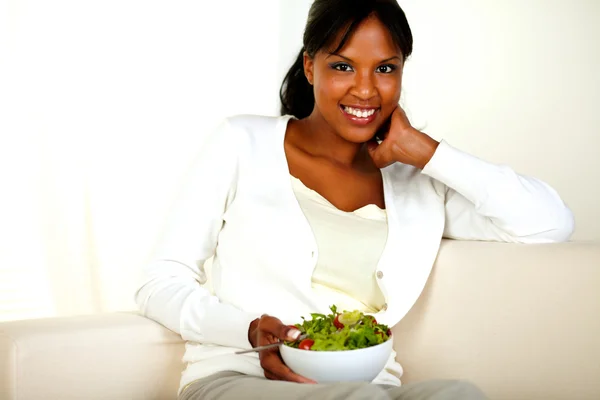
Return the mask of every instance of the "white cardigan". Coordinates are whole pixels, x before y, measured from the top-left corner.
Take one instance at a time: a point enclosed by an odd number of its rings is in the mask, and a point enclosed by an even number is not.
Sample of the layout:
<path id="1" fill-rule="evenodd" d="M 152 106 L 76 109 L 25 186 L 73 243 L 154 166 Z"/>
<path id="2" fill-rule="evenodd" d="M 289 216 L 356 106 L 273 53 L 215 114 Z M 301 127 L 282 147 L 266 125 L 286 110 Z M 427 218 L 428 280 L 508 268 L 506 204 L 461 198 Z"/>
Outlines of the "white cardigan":
<path id="1" fill-rule="evenodd" d="M 264 313 L 278 317 L 286 323 L 294 323 L 311 312 L 328 312 L 328 305 L 312 291 L 311 278 L 318 255 L 315 240 L 292 189 L 284 148 L 284 137 L 289 117 L 238 116 L 225 120 L 209 139 L 197 159 L 153 261 L 145 268 L 143 281 L 136 294 L 136 300 L 143 314 L 180 334 L 188 342 L 184 360 L 188 365 L 181 382 L 182 387 L 192 381 L 226 369 L 263 377 L 257 354 L 233 355 L 234 350 L 251 348 L 247 335 L 250 322 Z M 433 157 L 423 170 L 397 163 L 383 169 L 384 196 L 388 217 L 388 239 L 377 269 L 387 306 L 375 317 L 382 323 L 393 326 L 405 316 L 420 294 L 429 276 L 442 236 L 455 239 L 540 243 L 565 241 L 570 237 L 574 225 L 573 216 L 553 189 L 539 180 L 518 175 L 509 168 L 488 163 L 455 149 L 442 140 Z M 205 261 L 214 255 L 212 281 L 214 295 L 201 285 L 206 283 Z"/>

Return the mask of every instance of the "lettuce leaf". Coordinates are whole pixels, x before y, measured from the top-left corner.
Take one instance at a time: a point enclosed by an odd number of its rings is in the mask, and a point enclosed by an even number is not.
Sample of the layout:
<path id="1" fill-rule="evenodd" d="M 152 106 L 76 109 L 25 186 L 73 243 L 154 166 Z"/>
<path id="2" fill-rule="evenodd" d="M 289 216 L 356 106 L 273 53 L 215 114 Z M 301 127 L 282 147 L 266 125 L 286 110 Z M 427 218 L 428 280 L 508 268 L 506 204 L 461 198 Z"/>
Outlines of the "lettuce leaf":
<path id="1" fill-rule="evenodd" d="M 332 313 L 327 315 L 315 313 L 311 315 L 311 320 L 307 320 L 303 318 L 303 322 L 295 325 L 303 334 L 307 334 L 309 339 L 315 340 L 311 350 L 314 351 L 341 351 L 365 348 L 381 344 L 389 339 L 389 326 L 381 324 L 375 324 L 375 320 L 373 316 L 365 315 L 359 311 L 352 311 L 348 313 L 349 319 L 357 322 L 351 325 L 346 325 L 341 329 L 336 328 L 334 324 L 335 317 L 341 313 L 337 313 L 337 307 L 334 305 L 330 307 Z M 285 344 L 292 347 L 298 348 L 300 342 L 289 342 Z"/>

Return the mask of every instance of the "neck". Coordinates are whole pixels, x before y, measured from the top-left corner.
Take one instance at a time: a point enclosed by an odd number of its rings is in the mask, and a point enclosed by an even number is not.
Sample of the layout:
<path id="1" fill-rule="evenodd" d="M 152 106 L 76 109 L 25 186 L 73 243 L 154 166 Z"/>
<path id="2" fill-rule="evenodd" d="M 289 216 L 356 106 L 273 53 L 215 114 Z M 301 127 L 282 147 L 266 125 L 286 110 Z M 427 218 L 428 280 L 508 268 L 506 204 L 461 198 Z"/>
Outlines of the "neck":
<path id="1" fill-rule="evenodd" d="M 324 158 L 342 166 L 352 168 L 359 167 L 365 161 L 369 159 L 366 145 L 363 143 L 356 143 L 350 142 L 342 138 L 327 122 L 316 109 L 308 117 L 300 121 L 302 125 L 301 131 L 303 146 L 309 153 L 315 156 Z"/>

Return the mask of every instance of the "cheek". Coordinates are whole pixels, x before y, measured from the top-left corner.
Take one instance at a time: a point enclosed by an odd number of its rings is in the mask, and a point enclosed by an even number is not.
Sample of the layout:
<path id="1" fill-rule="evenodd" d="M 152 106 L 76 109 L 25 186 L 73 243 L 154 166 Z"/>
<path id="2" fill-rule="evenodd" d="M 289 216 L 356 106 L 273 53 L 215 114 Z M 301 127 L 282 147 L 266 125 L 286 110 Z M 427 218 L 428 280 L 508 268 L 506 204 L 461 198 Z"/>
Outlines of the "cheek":
<path id="1" fill-rule="evenodd" d="M 386 108 L 389 107 L 395 107 L 400 101 L 400 97 L 402 85 L 398 80 L 387 79 L 382 81 L 378 83 L 377 88 L 381 102 L 382 107 Z"/>
<path id="2" fill-rule="evenodd" d="M 337 76 L 329 76 L 325 75 L 316 80 L 314 86 L 316 103 L 324 107 L 337 107 L 337 103 L 345 96 L 351 86 L 350 80 Z"/>
<path id="3" fill-rule="evenodd" d="M 388 78 L 382 78 L 378 84 L 378 90 L 383 102 L 391 102 L 398 103 L 401 95 L 401 88 L 402 84 L 401 79 L 395 78 L 396 79 Z"/>

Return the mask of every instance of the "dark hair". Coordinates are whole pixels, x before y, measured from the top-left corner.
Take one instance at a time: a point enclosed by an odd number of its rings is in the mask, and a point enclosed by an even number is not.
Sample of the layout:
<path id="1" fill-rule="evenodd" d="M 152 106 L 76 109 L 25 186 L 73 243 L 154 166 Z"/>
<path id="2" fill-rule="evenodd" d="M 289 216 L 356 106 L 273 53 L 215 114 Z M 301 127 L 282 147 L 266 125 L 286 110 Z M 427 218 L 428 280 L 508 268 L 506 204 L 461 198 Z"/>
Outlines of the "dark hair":
<path id="1" fill-rule="evenodd" d="M 411 31 L 404 12 L 395 0 L 315 0 L 310 9 L 303 37 L 303 46 L 296 59 L 284 79 L 280 90 L 281 110 L 282 115 L 290 114 L 299 119 L 309 116 L 313 110 L 315 102 L 313 88 L 307 80 L 304 74 L 303 59 L 304 51 L 313 58 L 320 49 L 332 46 L 339 33 L 344 30 L 341 40 L 332 53 L 336 53 L 343 47 L 362 21 L 372 15 L 376 16 L 388 29 L 395 44 L 400 48 L 405 61 L 412 52 L 413 40 Z"/>

